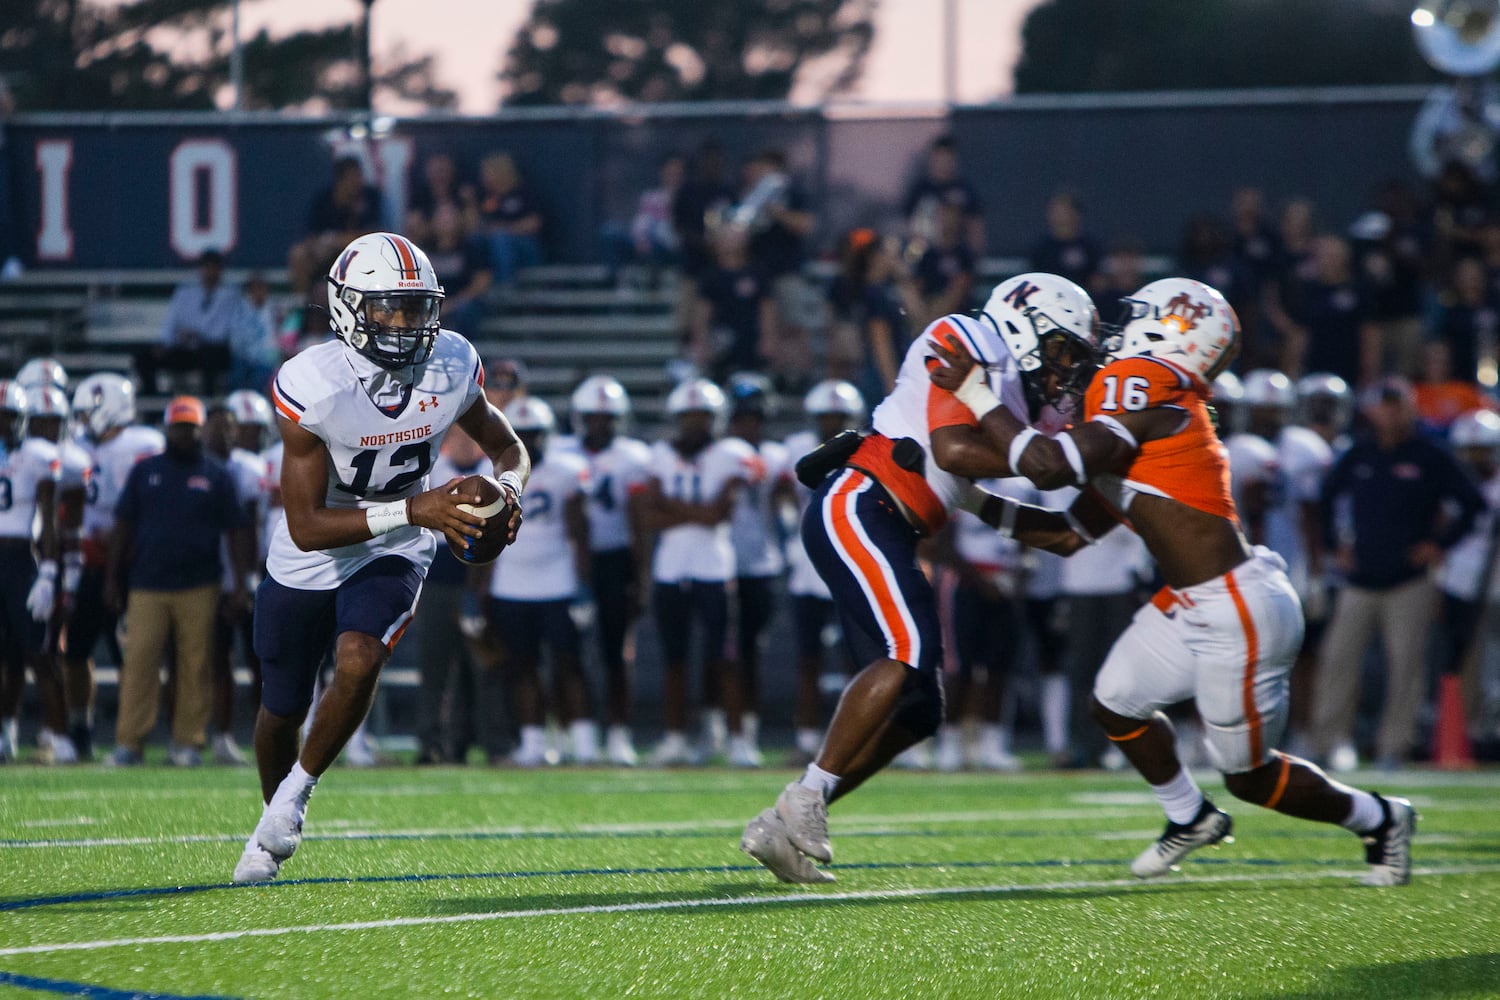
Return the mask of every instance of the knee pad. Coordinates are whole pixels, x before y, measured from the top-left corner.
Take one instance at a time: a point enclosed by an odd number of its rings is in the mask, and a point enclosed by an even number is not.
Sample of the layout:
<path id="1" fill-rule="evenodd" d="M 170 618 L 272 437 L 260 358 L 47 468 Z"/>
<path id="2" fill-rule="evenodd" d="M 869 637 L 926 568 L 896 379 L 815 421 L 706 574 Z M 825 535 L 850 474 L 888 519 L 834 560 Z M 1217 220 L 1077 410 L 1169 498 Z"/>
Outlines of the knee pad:
<path id="1" fill-rule="evenodd" d="M 900 700 L 892 717 L 892 722 L 921 739 L 935 734 L 941 726 L 944 716 L 944 701 L 942 688 L 935 671 L 910 669 L 905 679 Z"/>

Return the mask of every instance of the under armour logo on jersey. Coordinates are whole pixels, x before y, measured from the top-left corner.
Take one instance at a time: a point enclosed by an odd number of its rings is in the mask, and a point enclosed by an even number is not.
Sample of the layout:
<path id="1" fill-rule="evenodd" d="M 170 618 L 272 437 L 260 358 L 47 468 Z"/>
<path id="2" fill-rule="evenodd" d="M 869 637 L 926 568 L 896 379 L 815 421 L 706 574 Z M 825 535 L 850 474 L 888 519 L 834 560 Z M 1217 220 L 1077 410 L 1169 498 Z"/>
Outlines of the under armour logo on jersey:
<path id="1" fill-rule="evenodd" d="M 424 412 L 430 407 L 437 408 L 439 404 L 439 398 L 434 394 L 430 399 L 418 401 L 419 411 Z"/>
<path id="2" fill-rule="evenodd" d="M 1022 282 L 1008 292 L 1003 300 L 1018 309 L 1026 309 L 1029 297 L 1039 291 L 1041 287 L 1028 282 Z"/>

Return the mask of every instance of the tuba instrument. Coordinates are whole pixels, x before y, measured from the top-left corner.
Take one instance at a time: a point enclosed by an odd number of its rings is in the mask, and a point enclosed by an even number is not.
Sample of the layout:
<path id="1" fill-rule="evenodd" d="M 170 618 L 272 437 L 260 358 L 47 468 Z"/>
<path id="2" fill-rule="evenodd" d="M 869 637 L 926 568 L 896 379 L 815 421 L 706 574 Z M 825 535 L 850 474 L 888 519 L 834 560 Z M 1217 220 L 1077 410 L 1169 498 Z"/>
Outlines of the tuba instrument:
<path id="1" fill-rule="evenodd" d="M 1431 66 L 1455 78 L 1451 84 L 1437 87 L 1420 109 L 1410 137 L 1410 153 L 1414 164 L 1425 177 L 1435 178 L 1449 161 L 1458 160 L 1487 182 L 1497 178 L 1495 150 L 1500 133 L 1500 87 L 1486 77 L 1500 64 L 1500 0 L 1421 0 L 1410 15 L 1417 48 Z"/>

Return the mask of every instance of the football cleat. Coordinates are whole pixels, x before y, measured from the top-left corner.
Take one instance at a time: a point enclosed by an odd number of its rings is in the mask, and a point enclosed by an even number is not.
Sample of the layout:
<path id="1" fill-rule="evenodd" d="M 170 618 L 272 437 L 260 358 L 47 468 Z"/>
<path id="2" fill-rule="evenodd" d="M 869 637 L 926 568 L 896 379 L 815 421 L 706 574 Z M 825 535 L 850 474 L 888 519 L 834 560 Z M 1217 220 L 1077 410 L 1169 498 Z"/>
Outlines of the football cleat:
<path id="1" fill-rule="evenodd" d="M 747 737 L 740 735 L 729 737 L 727 762 L 730 767 L 749 769 L 756 769 L 763 766 L 763 756 L 757 745 Z"/>
<path id="2" fill-rule="evenodd" d="M 679 732 L 668 732 L 650 754 L 649 763 L 654 767 L 667 767 L 688 766 L 696 763 L 697 758 L 683 734 Z"/>
<path id="3" fill-rule="evenodd" d="M 259 843 L 253 834 L 234 870 L 233 881 L 238 884 L 248 883 L 269 882 L 278 875 L 282 859 L 278 859 Z"/>
<path id="4" fill-rule="evenodd" d="M 202 762 L 201 752 L 195 747 L 175 744 L 168 749 L 166 763 L 170 766 L 175 767 L 188 768 L 200 766 Z"/>
<path id="5" fill-rule="evenodd" d="M 117 746 L 105 760 L 106 766 L 115 767 L 134 767 L 143 765 L 143 758 L 140 752 L 125 746 Z"/>
<path id="6" fill-rule="evenodd" d="M 1013 754 L 994 746 L 986 746 L 977 753 L 973 760 L 973 764 L 978 770 L 1009 773 L 1015 773 L 1024 770 L 1024 765 L 1020 758 Z"/>
<path id="7" fill-rule="evenodd" d="M 272 803 L 266 807 L 254 831 L 253 839 L 281 862 L 291 857 L 300 844 L 307 805 L 313 786 L 308 784 L 302 794 L 288 801 L 273 798 Z"/>
<path id="8" fill-rule="evenodd" d="M 215 763 L 228 766 L 247 766 L 249 761 L 242 750 L 235 742 L 231 734 L 227 733 L 219 733 L 212 742 L 212 756 Z"/>
<path id="9" fill-rule="evenodd" d="M 832 850 L 827 828 L 827 806 L 822 793 L 794 781 L 787 785 L 776 801 L 775 811 L 784 823 L 787 837 L 798 850 L 817 860 L 827 863 L 832 861 Z"/>
<path id="10" fill-rule="evenodd" d="M 1362 838 L 1366 847 L 1366 859 L 1371 868 L 1360 880 L 1363 885 L 1379 887 L 1404 885 L 1410 882 L 1410 842 L 1414 833 L 1418 816 L 1407 799 L 1381 796 L 1377 793 L 1376 798 L 1380 801 L 1385 818 L 1381 825 Z"/>
<path id="11" fill-rule="evenodd" d="M 638 762 L 638 756 L 632 742 L 630 730 L 626 726 L 611 726 L 607 733 L 606 744 L 606 752 L 609 762 L 615 765 L 625 767 L 635 767 Z"/>
<path id="12" fill-rule="evenodd" d="M 1193 821 L 1185 825 L 1169 821 L 1163 834 L 1131 863 L 1132 874 L 1141 879 L 1157 877 L 1177 868 L 1179 863 L 1186 855 L 1199 848 L 1233 840 L 1231 834 L 1233 823 L 1230 815 L 1217 808 L 1206 797 Z"/>
<path id="13" fill-rule="evenodd" d="M 771 871 L 779 881 L 788 883 L 805 884 L 829 883 L 836 880 L 832 874 L 821 870 L 806 856 L 797 849 L 788 837 L 785 823 L 775 809 L 766 809 L 748 824 L 743 833 L 740 845 L 741 850 Z"/>

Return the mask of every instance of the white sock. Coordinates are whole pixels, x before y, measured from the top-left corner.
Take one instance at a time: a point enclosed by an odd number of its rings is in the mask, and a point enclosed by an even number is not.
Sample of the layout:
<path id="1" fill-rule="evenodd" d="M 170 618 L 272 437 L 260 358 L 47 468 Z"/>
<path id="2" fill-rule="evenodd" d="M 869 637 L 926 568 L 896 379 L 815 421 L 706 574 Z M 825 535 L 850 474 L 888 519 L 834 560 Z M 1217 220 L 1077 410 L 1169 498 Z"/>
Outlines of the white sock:
<path id="1" fill-rule="evenodd" d="M 800 782 L 802 786 L 819 791 L 826 801 L 835 790 L 840 780 L 838 776 L 824 770 L 814 763 L 808 765 L 805 773 Z"/>
<path id="2" fill-rule="evenodd" d="M 590 719 L 576 719 L 569 726 L 574 755 L 578 757 L 597 757 L 599 752 L 598 729 L 596 724 Z"/>
<path id="3" fill-rule="evenodd" d="M 305 802 L 318 782 L 319 778 L 309 774 L 298 761 L 279 785 L 271 800 L 270 806 L 286 805 L 301 799 Z"/>
<path id="4" fill-rule="evenodd" d="M 938 735 L 938 742 L 939 752 L 956 752 L 961 749 L 962 735 L 960 727 L 955 724 L 946 724 L 940 727 Z"/>
<path id="5" fill-rule="evenodd" d="M 1069 748 L 1070 683 L 1064 674 L 1050 674 L 1042 677 L 1041 705 L 1045 747 L 1049 753 L 1063 753 Z"/>
<path id="6" fill-rule="evenodd" d="M 751 712 L 744 712 L 741 717 L 741 733 L 750 745 L 758 744 L 759 724 L 759 718 L 757 713 Z"/>
<path id="7" fill-rule="evenodd" d="M 1204 801 L 1202 793 L 1186 769 L 1180 769 L 1177 775 L 1164 784 L 1150 786 L 1169 819 L 1174 823 L 1183 824 L 1191 823 L 1198 813 Z"/>
<path id="8" fill-rule="evenodd" d="M 1379 827 L 1385 820 L 1385 814 L 1380 802 L 1373 794 L 1358 789 L 1345 787 L 1341 788 L 1351 796 L 1351 810 L 1348 816 L 1340 825 L 1349 830 L 1358 834 L 1367 834 Z"/>
<path id="9" fill-rule="evenodd" d="M 522 754 L 544 754 L 547 748 L 545 726 L 529 725 L 520 727 L 521 749 Z"/>
<path id="10" fill-rule="evenodd" d="M 980 733 L 981 745 L 991 747 L 999 754 L 1003 756 L 1010 754 L 1011 734 L 1009 727 L 1000 724 L 988 723 L 981 726 Z"/>
<path id="11" fill-rule="evenodd" d="M 821 741 L 821 732 L 816 729 L 799 728 L 796 733 L 796 744 L 799 750 L 808 754 L 816 755 L 820 749 Z"/>

